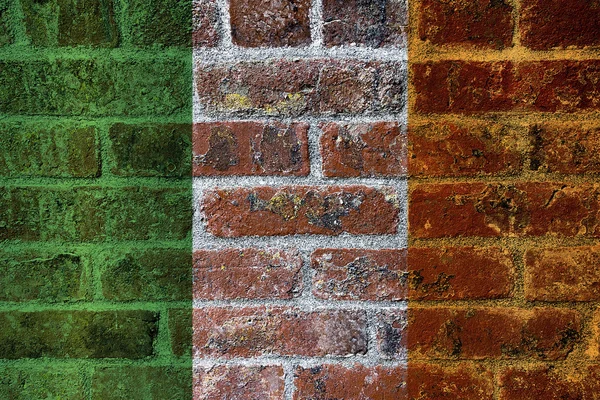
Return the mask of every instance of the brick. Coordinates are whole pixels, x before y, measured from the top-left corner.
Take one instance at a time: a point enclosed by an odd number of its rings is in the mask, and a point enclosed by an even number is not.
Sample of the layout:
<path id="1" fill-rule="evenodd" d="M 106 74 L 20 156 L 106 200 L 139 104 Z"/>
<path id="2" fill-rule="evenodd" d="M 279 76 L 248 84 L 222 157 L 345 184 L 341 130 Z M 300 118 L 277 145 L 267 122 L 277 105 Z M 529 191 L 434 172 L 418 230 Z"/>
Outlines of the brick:
<path id="1" fill-rule="evenodd" d="M 505 369 L 500 376 L 500 400 L 520 400 L 525 398 L 555 400 L 595 400 L 600 390 L 600 367 L 596 365 L 585 366 L 581 365 L 573 369 L 563 367 L 547 366 L 535 366 L 530 368 L 514 367 Z"/>
<path id="2" fill-rule="evenodd" d="M 412 248 L 405 250 L 320 249 L 313 253 L 311 259 L 312 267 L 315 271 L 313 278 L 313 294 L 318 298 L 336 300 L 371 300 L 382 301 L 411 299 L 416 300 L 481 299 L 508 297 L 513 283 L 514 266 L 508 254 L 497 248 L 483 248 L 479 249 L 466 247 L 424 248 Z"/>
<path id="3" fill-rule="evenodd" d="M 421 124 L 409 126 L 408 135 L 408 170 L 411 175 L 428 177 L 492 175 L 506 174 L 510 175 L 518 173 L 522 168 L 524 155 L 526 151 L 527 142 L 523 140 L 524 132 L 512 126 L 496 123 L 479 123 L 471 121 L 467 123 L 452 123 L 446 122 Z"/>
<path id="4" fill-rule="evenodd" d="M 219 13 L 216 2 L 215 0 L 194 0 L 192 6 L 192 22 L 193 26 L 192 39 L 192 44 L 194 48 L 205 47 L 214 47 L 218 45 L 220 40 L 219 29 Z"/>
<path id="5" fill-rule="evenodd" d="M 402 366 L 387 367 L 383 366 L 376 366 L 370 367 L 357 364 L 350 368 L 339 365 L 327 364 L 310 368 L 298 367 L 294 375 L 294 382 L 297 389 L 294 395 L 294 400 L 359 399 L 367 399 L 378 400 L 408 398 L 424 400 L 453 399 L 475 400 L 494 399 L 493 374 L 483 366 L 471 366 L 460 364 L 455 367 L 443 367 L 425 364 L 409 363 L 408 367 Z"/>
<path id="6" fill-rule="evenodd" d="M 367 2 L 359 0 L 324 0 L 323 5 L 323 17 L 324 25 L 323 30 L 324 42 L 326 46 L 355 45 L 360 45 L 372 47 L 395 46 L 404 46 L 406 42 L 408 20 L 407 16 L 408 12 L 406 1 L 400 0 L 380 0 Z"/>
<path id="7" fill-rule="evenodd" d="M 200 123 L 194 125 L 193 148 L 193 157 L 194 176 L 227 175 L 280 175 L 307 176 L 310 170 L 308 151 L 308 133 L 309 125 L 305 123 L 294 123 L 286 124 L 274 121 L 269 123 L 255 122 L 230 122 Z"/>
<path id="8" fill-rule="evenodd" d="M 216 236 L 227 237 L 236 237 L 254 235 L 270 236 L 296 234 L 316 234 L 337 235 L 342 233 L 361 234 L 390 234 L 396 232 L 398 220 L 398 206 L 395 195 L 390 187 L 378 189 L 364 186 L 329 186 L 321 187 L 299 186 L 287 187 L 263 187 L 213 190 L 206 193 L 201 206 L 206 219 L 208 231 Z"/>
<path id="9" fill-rule="evenodd" d="M 216 300 L 233 299 L 267 299 L 271 298 L 288 299 L 298 296 L 302 288 L 302 281 L 301 268 L 303 263 L 302 258 L 297 250 L 284 251 L 272 249 L 245 248 L 244 249 L 204 250 L 194 252 L 194 299 Z"/>
<path id="10" fill-rule="evenodd" d="M 590 333 L 590 337 L 586 344 L 586 349 L 584 353 L 587 359 L 596 360 L 600 360 L 600 308 L 596 308 L 593 313 L 590 325 L 591 326 Z"/>
<path id="11" fill-rule="evenodd" d="M 11 123 L 0 125 L 0 175 L 8 177 L 51 177 L 60 178 L 75 177 L 80 178 L 97 177 L 100 173 L 100 165 L 99 144 L 96 139 L 96 129 L 92 127 L 65 125 L 54 126 L 50 128 L 32 124 Z"/>
<path id="12" fill-rule="evenodd" d="M 154 301 L 187 300 L 192 298 L 192 290 L 191 271 L 192 255 L 189 249 L 137 249 L 128 252 L 119 254 L 113 250 L 96 259 L 100 266 L 100 278 L 104 299 L 120 301 L 149 300 Z"/>
<path id="13" fill-rule="evenodd" d="M 275 47 L 308 45 L 311 40 L 309 12 L 311 5 L 310 0 L 289 0 L 285 1 L 267 0 L 231 0 L 229 9 L 231 22 L 231 32 L 233 43 L 243 47 Z"/>
<path id="14" fill-rule="evenodd" d="M 53 366 L 33 367 L 3 366 L 0 370 L 0 397 L 4 399 L 19 400 L 44 399 L 59 399 L 82 400 L 86 400 L 84 381 L 84 377 L 77 369 Z"/>
<path id="15" fill-rule="evenodd" d="M 10 26 L 10 15 L 11 11 L 10 6 L 10 2 L 7 0 L 2 0 L 0 3 L 0 47 L 6 46 L 12 44 L 14 41 L 14 36 Z"/>
<path id="16" fill-rule="evenodd" d="M 182 177 L 189 178 L 191 171 L 191 165 L 190 161 L 192 126 L 188 124 L 130 124 L 118 123 L 111 126 L 109 130 L 110 146 L 110 157 L 112 161 L 111 173 L 118 176 L 144 176 L 167 177 Z"/>
<path id="17" fill-rule="evenodd" d="M 524 276 L 526 297 L 530 300 L 553 301 L 592 301 L 600 299 L 600 272 L 596 267 L 600 262 L 600 246 L 584 246 L 582 247 L 560 247 L 529 249 L 525 255 L 525 272 Z"/>
<path id="18" fill-rule="evenodd" d="M 39 197 L 37 190 L 29 188 L 14 188 L 0 187 L 0 207 L 3 211 L 0 215 L 0 240 L 10 240 L 14 239 L 23 240 L 36 240 L 40 239 L 41 222 Z"/>
<path id="19" fill-rule="evenodd" d="M 600 8 L 597 3 L 584 0 L 573 0 L 569 2 L 567 7 L 559 0 L 527 0 L 522 3 L 520 19 L 521 43 L 526 47 L 537 50 L 546 50 L 556 47 L 577 47 L 596 46 L 600 44 Z"/>
<path id="20" fill-rule="evenodd" d="M 0 100 L 0 112 L 5 114 L 62 116 L 66 115 L 79 116 L 150 116 L 165 115 L 190 117 L 192 94 L 192 83 L 189 77 L 191 65 L 191 51 L 189 56 L 171 59 L 167 58 L 141 60 L 129 59 L 117 61 L 108 57 L 91 60 L 72 59 L 68 60 L 0 61 Z"/>
<path id="21" fill-rule="evenodd" d="M 186 308 L 184 309 L 169 309 L 168 312 L 169 340 L 170 339 L 172 353 L 176 356 L 179 357 L 191 358 L 192 352 L 192 308 Z"/>
<path id="22" fill-rule="evenodd" d="M 585 126 L 581 124 L 547 124 L 530 126 L 529 132 L 531 145 L 530 160 L 530 170 L 551 173 L 575 174 L 596 173 L 600 172 L 600 156 L 596 150 L 600 142 L 600 127 L 596 125 L 590 126 Z"/>
<path id="23" fill-rule="evenodd" d="M 158 314 L 148 311 L 104 311 L 100 312 L 86 311 L 47 311 L 38 312 L 25 312 L 13 311 L 0 313 L 0 324 L 3 328 L 0 332 L 0 358 L 9 359 L 50 357 L 48 358 L 123 358 L 138 359 L 153 356 L 153 344 L 158 332 Z"/>
<path id="24" fill-rule="evenodd" d="M 89 299 L 87 286 L 89 278 L 82 256 L 76 254 L 56 252 L 48 252 L 29 250 L 17 252 L 0 251 L 0 287 L 4 288 L 0 295 L 0 301 L 22 302 L 36 300 L 48 303 L 74 301 Z"/>
<path id="25" fill-rule="evenodd" d="M 287 60 L 276 60 L 245 62 L 222 65 L 199 64 L 195 73 L 199 102 L 209 114 L 228 115 L 255 115 L 294 116 L 305 115 L 368 114 L 376 112 L 399 112 L 404 110 L 406 99 L 406 66 L 400 62 L 367 62 L 355 60 L 300 59 L 291 61 Z"/>
<path id="26" fill-rule="evenodd" d="M 233 308 L 208 307 L 194 310 L 194 357 L 252 357 L 264 355 L 279 356 L 343 356 L 359 354 L 365 354 L 367 350 L 366 316 L 364 312 L 354 311 L 329 310 L 308 312 L 288 307 L 255 307 Z"/>
<path id="27" fill-rule="evenodd" d="M 96 367 L 91 379 L 91 391 L 93 399 L 120 400 L 124 399 L 133 400 L 148 400 L 171 399 L 192 400 L 192 374 L 191 363 L 189 367 L 162 366 L 158 367 L 150 366 L 104 366 Z"/>
<path id="28" fill-rule="evenodd" d="M 81 45 L 99 47 L 117 47 L 119 40 L 119 36 L 113 1 L 89 0 L 51 0 L 42 2 L 34 0 L 23 0 L 22 5 L 26 32 L 33 45 L 42 47 L 63 46 L 76 46 Z"/>
<path id="29" fill-rule="evenodd" d="M 453 0 L 449 1 L 437 0 L 424 0 L 419 8 L 419 38 L 436 45 L 453 44 L 470 45 L 489 48 L 500 49 L 512 46 L 512 35 L 514 27 L 512 16 L 513 8 L 510 2 L 503 0 L 483 0 L 467 1 Z"/>
<path id="30" fill-rule="evenodd" d="M 209 368 L 197 368 L 194 373 L 193 400 L 210 400 L 219 398 L 228 399 L 247 399 L 278 400 L 284 398 L 284 372 L 282 366 L 231 366 L 222 365 Z"/>
<path id="31" fill-rule="evenodd" d="M 340 123 L 332 122 L 320 125 L 323 132 L 320 140 L 322 155 L 323 174 L 328 177 L 364 177 L 387 176 L 404 176 L 406 172 L 406 137 L 397 122 L 357 123 Z"/>
<path id="32" fill-rule="evenodd" d="M 190 48 L 192 37 L 192 0 L 129 0 L 125 16 L 130 22 L 129 30 L 129 36 L 131 43 L 135 46 L 145 47 L 150 46 L 178 46 Z"/>
<path id="33" fill-rule="evenodd" d="M 507 111 L 572 112 L 587 110 L 597 110 L 600 106 L 600 102 L 595 94 L 599 89 L 600 62 L 596 60 L 577 61 L 573 60 L 561 60 L 557 61 L 538 61 L 514 63 L 506 61 L 490 62 L 451 61 L 419 63 L 412 66 L 414 84 L 416 93 L 416 111 L 427 113 L 462 113 L 466 114 Z"/>
<path id="34" fill-rule="evenodd" d="M 415 237 L 430 238 L 439 237 L 474 236 L 490 237 L 503 236 L 540 236 L 544 235 L 598 237 L 600 230 L 596 215 L 600 209 L 598 187 L 594 184 L 570 185 L 550 182 L 536 183 L 531 182 L 518 184 L 472 183 L 418 185 L 411 193 L 409 212 L 410 230 Z"/>
<path id="35" fill-rule="evenodd" d="M 582 334 L 582 323 L 580 314 L 576 310 L 548 308 L 520 309 L 516 308 L 448 308 L 436 307 L 434 308 L 410 308 L 406 317 L 406 311 L 389 312 L 380 315 L 378 327 L 378 340 L 380 349 L 388 356 L 403 356 L 406 351 L 413 360 L 424 359 L 512 359 L 564 360 L 581 340 Z"/>

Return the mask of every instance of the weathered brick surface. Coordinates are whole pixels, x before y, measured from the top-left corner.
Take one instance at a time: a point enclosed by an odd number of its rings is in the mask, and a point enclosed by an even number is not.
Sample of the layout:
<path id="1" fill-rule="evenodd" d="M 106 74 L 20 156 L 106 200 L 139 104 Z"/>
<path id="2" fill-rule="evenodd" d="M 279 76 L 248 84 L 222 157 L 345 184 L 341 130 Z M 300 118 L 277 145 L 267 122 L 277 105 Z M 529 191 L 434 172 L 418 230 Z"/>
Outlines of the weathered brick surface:
<path id="1" fill-rule="evenodd" d="M 128 0 L 127 12 L 125 16 L 130 22 L 129 30 L 128 34 L 133 45 L 142 47 L 151 46 L 181 46 L 186 48 L 190 48 L 192 35 L 192 0 Z"/>
<path id="2" fill-rule="evenodd" d="M 330 177 L 348 177 L 401 176 L 406 174 L 406 152 L 407 140 L 399 125 L 393 122 L 363 123 L 332 123 L 320 125 L 323 134 L 320 139 L 323 162 L 323 175 Z"/>
<path id="3" fill-rule="evenodd" d="M 192 44 L 194 48 L 205 47 L 214 47 L 218 45 L 220 39 L 219 30 L 219 14 L 216 2 L 216 0 L 198 0 L 193 2 L 192 9 L 192 24 L 193 28 L 192 39 Z"/>
<path id="4" fill-rule="evenodd" d="M 190 358 L 192 351 L 192 308 L 184 308 L 182 309 L 169 309 L 168 314 L 168 321 L 170 336 L 170 343 L 173 354 L 178 357 Z"/>
<path id="5" fill-rule="evenodd" d="M 75 368 L 55 367 L 39 367 L 35 368 L 27 367 L 16 367 L 4 366 L 0 368 L 0 396 L 5 399 L 18 400 L 24 400 L 50 398 L 59 399 L 86 400 L 85 385 L 82 377 Z"/>
<path id="6" fill-rule="evenodd" d="M 226 65 L 216 65 L 200 64 L 195 73 L 200 104 L 210 113 L 222 115 L 245 115 L 251 113 L 276 116 L 323 115 L 370 113 L 379 112 L 400 112 L 405 105 L 406 75 L 404 64 L 400 62 L 366 62 L 354 60 L 313 59 L 287 60 L 280 59 L 263 62 L 242 62 Z"/>
<path id="7" fill-rule="evenodd" d="M 514 25 L 512 17 L 513 7 L 509 1 L 481 0 L 467 1 L 453 0 L 449 1 L 439 0 L 423 0 L 419 8 L 419 29 L 418 33 L 421 40 L 427 40 L 434 44 L 461 44 L 500 49 L 511 46 L 512 42 L 513 25 Z"/>
<path id="8" fill-rule="evenodd" d="M 302 288 L 302 281 L 301 268 L 303 263 L 301 257 L 297 251 L 286 251 L 266 249 L 246 248 L 242 249 L 206 250 L 194 252 L 194 272 L 193 295 L 195 299 L 210 299 L 215 300 L 244 298 L 253 299 L 267 299 L 271 298 L 288 299 L 298 296 Z"/>
<path id="9" fill-rule="evenodd" d="M 264 123 L 258 122 L 219 122 L 194 124 L 193 143 L 193 164 L 195 176 L 224 175 L 285 175 L 304 176 L 308 174 L 310 169 L 308 153 L 308 133 L 309 125 L 305 123 L 284 124 L 277 122 Z"/>
<path id="10" fill-rule="evenodd" d="M 323 0 L 324 42 L 326 46 L 357 45 L 373 47 L 392 46 L 401 46 L 405 44 L 408 21 L 407 16 L 407 3 L 403 0 L 379 0 L 375 1 L 347 0 Z"/>
<path id="11" fill-rule="evenodd" d="M 311 4 L 309 0 L 289 0 L 285 1 L 269 0 L 231 0 L 229 8 L 230 14 L 232 39 L 235 44 L 245 47 L 266 47 L 297 46 L 309 44 L 311 37 L 309 15 L 309 11 Z"/>
<path id="12" fill-rule="evenodd" d="M 600 45 L 600 8 L 596 2 L 583 0 L 571 0 L 567 6 L 559 0 L 525 0 L 521 6 L 520 24 L 521 34 L 521 42 L 527 47 L 537 50 L 546 50 L 556 47 L 575 47 L 596 46 Z"/>
<path id="13" fill-rule="evenodd" d="M 210 368 L 197 368 L 194 372 L 194 377 L 193 396 L 194 400 L 211 400 L 217 398 L 244 399 L 278 400 L 284 397 L 284 372 L 282 366 L 257 366 L 253 367 L 239 366 L 227 366 L 223 365 Z"/>
<path id="14" fill-rule="evenodd" d="M 3 1 L 0 5 L 0 47 L 12 44 L 14 41 L 14 36 L 11 29 L 9 16 L 10 4 L 8 1 Z"/>
<path id="15" fill-rule="evenodd" d="M 225 358 L 238 357 L 250 357 L 263 355 L 284 356 L 298 355 L 303 356 L 344 356 L 367 353 L 366 314 L 360 311 L 327 310 L 308 312 L 288 307 L 254 307 L 234 308 L 206 307 L 194 310 L 194 330 L 193 339 L 195 356 L 221 357 Z"/>
<path id="16" fill-rule="evenodd" d="M 393 233 L 397 230 L 398 208 L 392 188 L 379 189 L 363 186 L 334 186 L 320 187 L 292 186 L 279 188 L 269 187 L 258 187 L 250 189 L 217 189 L 206 193 L 202 205 L 209 232 L 217 236 L 228 237 L 236 237 L 252 235 L 324 234 L 329 235 L 337 235 L 343 232 L 355 234 L 386 234 Z"/>

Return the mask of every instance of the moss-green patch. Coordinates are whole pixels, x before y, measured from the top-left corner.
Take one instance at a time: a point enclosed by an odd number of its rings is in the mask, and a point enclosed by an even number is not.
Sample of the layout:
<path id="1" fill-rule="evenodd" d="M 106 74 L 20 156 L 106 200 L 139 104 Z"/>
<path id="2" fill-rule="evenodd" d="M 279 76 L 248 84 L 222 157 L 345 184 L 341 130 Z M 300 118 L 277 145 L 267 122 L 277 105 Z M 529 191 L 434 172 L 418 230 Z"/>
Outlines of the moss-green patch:
<path id="1" fill-rule="evenodd" d="M 9 11 L 9 0 L 0 0 L 0 47 L 14 43 L 14 36 L 12 30 L 10 26 Z"/>
<path id="2" fill-rule="evenodd" d="M 0 367 L 0 398 L 14 400 L 36 400 L 40 399 L 49 400 L 82 400 L 86 399 L 85 392 L 85 384 L 82 376 L 77 369 L 54 367 L 39 368 L 7 367 Z"/>
<path id="3" fill-rule="evenodd" d="M 170 337 L 172 353 L 177 356 L 191 359 L 192 353 L 192 336 L 193 332 L 192 325 L 192 310 L 191 307 L 187 309 L 170 309 L 168 315 Z"/>
<path id="4" fill-rule="evenodd" d="M 129 34 L 132 45 L 143 47 L 160 45 L 163 46 L 176 46 L 191 47 L 192 31 L 192 0 L 128 0 L 128 6 L 126 16 L 126 23 L 129 27 Z"/>

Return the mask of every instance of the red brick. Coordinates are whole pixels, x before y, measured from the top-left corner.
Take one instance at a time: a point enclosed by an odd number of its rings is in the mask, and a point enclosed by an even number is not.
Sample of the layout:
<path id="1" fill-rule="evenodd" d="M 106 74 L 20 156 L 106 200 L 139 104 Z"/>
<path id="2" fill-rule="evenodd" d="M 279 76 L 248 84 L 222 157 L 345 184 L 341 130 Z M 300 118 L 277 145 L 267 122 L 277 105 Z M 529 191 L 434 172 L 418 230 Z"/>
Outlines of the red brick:
<path id="1" fill-rule="evenodd" d="M 600 269 L 597 268 L 600 263 L 600 246 L 585 247 L 557 247 L 528 250 L 525 255 L 525 294 L 528 300 L 555 301 L 592 301 L 600 299 Z"/>
<path id="2" fill-rule="evenodd" d="M 600 233 L 599 219 L 600 207 L 600 186 L 588 184 L 576 186 L 549 182 L 533 183 L 499 184 L 467 183 L 419 185 L 412 191 L 409 210 L 409 225 L 411 234 L 421 238 L 468 236 L 538 236 L 547 235 L 599 237 Z"/>
<path id="3" fill-rule="evenodd" d="M 207 368 L 196 368 L 193 377 L 193 400 L 233 399 L 238 400 L 251 400 L 255 399 L 268 400 L 281 400 L 284 395 L 284 372 L 282 366 L 257 366 L 253 367 L 220 365 Z"/>
<path id="4" fill-rule="evenodd" d="M 313 293 L 317 298 L 340 300 L 429 300 L 502 298 L 508 296 L 512 288 L 514 268 L 509 255 L 498 248 L 444 247 L 446 248 L 411 248 L 407 250 L 323 249 L 316 250 L 312 256 L 312 266 L 316 273 L 313 277 Z"/>
<path id="5" fill-rule="evenodd" d="M 323 131 L 321 139 L 321 147 L 323 163 L 323 175 L 330 177 L 340 176 L 345 177 L 402 176 L 406 174 L 406 136 L 402 133 L 398 123 L 392 122 L 360 123 L 339 123 L 331 122 L 320 126 Z"/>
<path id="6" fill-rule="evenodd" d="M 353 311 L 328 310 L 308 312 L 288 307 L 261 307 L 227 308 L 212 307 L 194 310 L 194 356 L 199 357 L 252 357 L 264 355 L 297 356 L 342 356 L 367 353 L 366 317 L 364 312 Z"/>
<path id="7" fill-rule="evenodd" d="M 219 14 L 216 3 L 216 0 L 194 0 L 193 4 L 192 17 L 193 24 L 192 39 L 193 47 L 214 47 L 218 45 L 220 38 L 217 28 L 218 26 Z"/>
<path id="8" fill-rule="evenodd" d="M 600 154 L 597 150 L 600 146 L 600 126 L 585 127 L 581 124 L 554 124 L 535 125 L 530 128 L 531 157 L 530 169 L 543 172 L 573 174 L 596 173 L 600 172 Z"/>
<path id="9" fill-rule="evenodd" d="M 305 123 L 297 123 L 285 124 L 277 122 L 264 123 L 260 122 L 216 122 L 194 124 L 193 143 L 194 163 L 194 176 L 221 175 L 288 175 L 303 176 L 308 175 L 310 169 L 309 165 L 307 136 L 309 125 Z"/>
<path id="10" fill-rule="evenodd" d="M 246 249 L 204 250 L 194 252 L 193 287 L 195 299 L 219 300 L 244 298 L 251 299 L 278 298 L 287 299 L 297 296 L 302 288 L 301 272 L 302 259 L 297 251 L 283 251 L 268 249 L 247 248 Z"/>
<path id="11" fill-rule="evenodd" d="M 464 176 L 510 174 L 515 174 L 520 170 L 523 164 L 523 151 L 526 144 L 523 139 L 524 133 L 517 129 L 508 125 L 493 123 L 479 123 L 472 121 L 458 124 L 443 122 L 409 126 L 408 137 L 409 142 L 408 153 L 408 170 L 411 175 L 422 176 Z"/>
<path id="12" fill-rule="evenodd" d="M 524 359 L 563 360 L 581 340 L 581 317 L 576 310 L 545 308 L 523 309 L 511 308 L 435 308 L 409 308 L 407 322 L 404 310 L 380 315 L 379 332 L 379 342 L 386 355 L 393 356 L 391 349 L 401 354 L 406 351 L 411 359 Z M 399 340 L 406 345 L 396 345 Z"/>
<path id="13" fill-rule="evenodd" d="M 270 47 L 295 46 L 310 44 L 310 31 L 309 12 L 311 4 L 310 0 L 288 0 L 284 1 L 274 0 L 230 0 L 229 5 L 231 24 L 231 32 L 233 43 L 243 47 L 259 47 L 263 46 Z"/>
<path id="14" fill-rule="evenodd" d="M 394 112 L 403 110 L 405 105 L 406 83 L 406 72 L 401 62 L 367 62 L 355 60 L 307 59 L 297 60 L 275 60 L 248 62 L 241 62 L 225 65 L 199 64 L 196 73 L 197 89 L 200 103 L 206 111 L 237 115 L 256 113 L 268 115 L 295 116 L 306 114 L 320 115 L 368 113 L 377 111 Z"/>
<path id="15" fill-rule="evenodd" d="M 316 234 L 337 235 L 344 232 L 354 234 L 390 234 L 396 232 L 399 212 L 395 194 L 391 188 L 375 188 L 363 186 L 327 186 L 321 187 L 299 186 L 287 187 L 264 187 L 229 189 L 218 189 L 207 192 L 203 201 L 202 208 L 206 218 L 208 231 L 217 236 L 232 237 L 255 235 L 271 236 L 297 234 Z"/>
<path id="16" fill-rule="evenodd" d="M 524 46 L 537 50 L 545 50 L 555 47 L 575 47 L 596 46 L 600 45 L 600 5 L 597 1 L 583 0 L 571 0 L 567 3 L 561 0 L 523 0 L 521 7 L 520 25 L 521 33 L 521 42 Z"/>
<path id="17" fill-rule="evenodd" d="M 453 113 L 472 113 L 510 111 L 571 112 L 582 110 L 596 110 L 600 108 L 600 100 L 597 95 L 600 90 L 600 60 L 562 60 L 558 61 L 542 61 L 514 63 L 506 61 L 494 62 L 446 61 L 413 64 L 413 80 L 416 93 L 416 110 L 420 112 Z"/>
<path id="18" fill-rule="evenodd" d="M 434 44 L 469 44 L 482 47 L 501 49 L 512 45 L 513 20 L 512 15 L 513 8 L 510 2 L 503 0 L 474 0 L 470 1 L 456 0 L 423 0 L 419 7 L 420 12 L 419 35 L 421 40 L 427 40 Z"/>
<path id="19" fill-rule="evenodd" d="M 443 399 L 480 400 L 493 399 L 493 374 L 483 366 L 470 366 L 462 364 L 451 367 L 444 367 L 425 364 L 409 363 L 407 367 L 403 366 L 389 367 L 379 366 L 369 367 L 356 364 L 352 368 L 328 364 L 311 368 L 297 368 L 294 382 L 297 389 L 293 400 L 364 399 L 377 400 L 398 399 L 438 400 Z"/>
<path id="20" fill-rule="evenodd" d="M 572 369 L 563 367 L 545 366 L 537 366 L 529 368 L 519 367 L 509 368 L 502 372 L 500 379 L 500 400 L 515 400 L 532 399 L 555 400 L 596 400 L 600 391 L 600 365 L 591 365 L 586 367 L 582 365 Z"/>
<path id="21" fill-rule="evenodd" d="M 390 45 L 397 46 L 405 45 L 406 39 L 406 31 L 408 23 L 406 2 L 401 0 L 380 0 L 372 1 L 350 0 L 323 0 L 323 16 L 324 24 L 323 31 L 325 46 L 354 45 L 361 45 L 373 47 L 381 47 Z"/>

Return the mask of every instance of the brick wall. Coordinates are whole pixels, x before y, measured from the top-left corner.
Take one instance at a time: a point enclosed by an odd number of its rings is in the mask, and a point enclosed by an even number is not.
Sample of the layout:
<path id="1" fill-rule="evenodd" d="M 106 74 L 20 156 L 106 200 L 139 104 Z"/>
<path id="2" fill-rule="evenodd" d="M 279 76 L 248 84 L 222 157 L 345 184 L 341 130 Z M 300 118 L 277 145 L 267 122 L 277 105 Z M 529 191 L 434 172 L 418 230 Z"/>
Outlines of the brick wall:
<path id="1" fill-rule="evenodd" d="M 0 269 L 0 399 L 189 399 L 191 391 L 190 327 L 191 309 L 191 77 L 191 4 L 185 1 L 139 0 L 0 0 Z"/>

